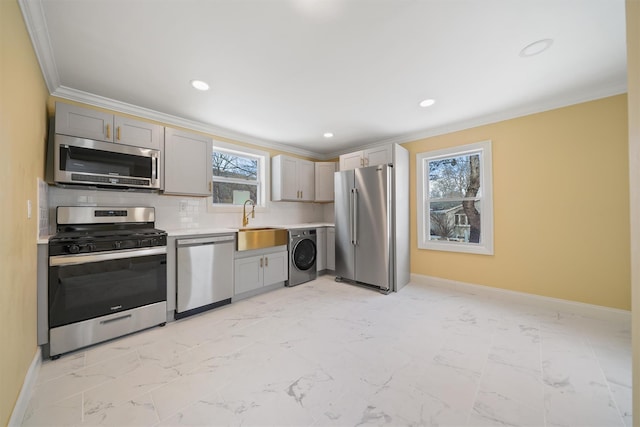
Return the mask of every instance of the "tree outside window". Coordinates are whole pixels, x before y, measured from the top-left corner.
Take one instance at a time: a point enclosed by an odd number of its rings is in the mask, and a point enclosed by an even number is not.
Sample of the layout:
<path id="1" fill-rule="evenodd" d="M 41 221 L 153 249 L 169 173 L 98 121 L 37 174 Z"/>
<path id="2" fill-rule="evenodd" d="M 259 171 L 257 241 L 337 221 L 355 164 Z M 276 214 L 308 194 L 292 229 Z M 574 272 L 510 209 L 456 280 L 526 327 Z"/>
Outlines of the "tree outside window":
<path id="1" fill-rule="evenodd" d="M 241 153 L 228 150 L 224 150 L 214 147 L 212 158 L 213 178 L 213 204 L 224 205 L 242 205 L 247 199 L 251 199 L 259 205 L 263 203 L 260 189 L 261 181 L 261 160 L 260 156 L 256 156 L 245 153 Z"/>
<path id="2" fill-rule="evenodd" d="M 418 203 L 419 233 L 419 248 L 487 254 L 493 254 L 493 232 L 491 176 L 491 141 L 447 149 L 417 154 L 418 180 L 418 193 L 421 197 L 421 203 Z"/>

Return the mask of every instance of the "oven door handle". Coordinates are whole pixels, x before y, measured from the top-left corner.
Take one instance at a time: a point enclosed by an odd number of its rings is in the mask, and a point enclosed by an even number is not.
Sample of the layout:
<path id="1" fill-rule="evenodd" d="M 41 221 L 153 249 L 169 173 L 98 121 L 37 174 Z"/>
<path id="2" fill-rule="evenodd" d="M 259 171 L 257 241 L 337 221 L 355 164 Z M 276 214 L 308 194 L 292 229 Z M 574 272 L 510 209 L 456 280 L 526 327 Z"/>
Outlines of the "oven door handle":
<path id="1" fill-rule="evenodd" d="M 49 257 L 49 266 L 58 266 L 84 264 L 94 262 L 141 257 L 166 254 L 167 252 L 166 247 L 154 247 L 156 248 L 123 250 L 96 254 L 88 254 L 66 255 L 53 256 Z"/>

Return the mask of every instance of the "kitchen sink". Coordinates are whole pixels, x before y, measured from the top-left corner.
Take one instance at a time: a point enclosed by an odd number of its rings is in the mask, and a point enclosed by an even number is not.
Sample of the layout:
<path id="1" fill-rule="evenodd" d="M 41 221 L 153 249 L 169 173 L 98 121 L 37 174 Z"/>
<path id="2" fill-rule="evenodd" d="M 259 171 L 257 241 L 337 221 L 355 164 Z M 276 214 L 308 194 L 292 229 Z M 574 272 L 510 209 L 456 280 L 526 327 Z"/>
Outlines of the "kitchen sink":
<path id="1" fill-rule="evenodd" d="M 256 227 L 254 228 L 241 228 L 237 233 L 237 250 L 241 251 L 258 249 L 276 246 L 286 245 L 288 241 L 288 230 L 274 227 Z"/>

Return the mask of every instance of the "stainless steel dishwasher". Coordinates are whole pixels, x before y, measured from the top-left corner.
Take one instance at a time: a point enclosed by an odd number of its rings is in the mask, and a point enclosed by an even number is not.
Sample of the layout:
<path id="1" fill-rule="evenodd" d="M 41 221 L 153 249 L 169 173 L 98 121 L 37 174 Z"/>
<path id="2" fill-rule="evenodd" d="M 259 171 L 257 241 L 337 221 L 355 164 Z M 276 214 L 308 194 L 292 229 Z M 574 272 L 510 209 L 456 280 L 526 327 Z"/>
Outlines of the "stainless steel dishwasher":
<path id="1" fill-rule="evenodd" d="M 177 252 L 177 284 L 176 319 L 181 318 L 217 307 L 231 302 L 234 286 L 233 282 L 235 235 L 229 234 L 176 240 Z"/>

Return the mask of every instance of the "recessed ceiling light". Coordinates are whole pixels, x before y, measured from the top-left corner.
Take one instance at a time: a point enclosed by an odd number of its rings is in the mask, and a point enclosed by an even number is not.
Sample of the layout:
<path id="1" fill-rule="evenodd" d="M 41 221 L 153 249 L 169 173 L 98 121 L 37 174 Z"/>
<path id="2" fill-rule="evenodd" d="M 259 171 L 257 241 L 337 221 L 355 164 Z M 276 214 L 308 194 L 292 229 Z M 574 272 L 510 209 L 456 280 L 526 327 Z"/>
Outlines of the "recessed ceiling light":
<path id="1" fill-rule="evenodd" d="M 531 57 L 539 54 L 545 51 L 550 48 L 553 43 L 553 39 L 541 39 L 530 44 L 526 46 L 520 51 L 519 56 L 522 57 Z"/>
<path id="2" fill-rule="evenodd" d="M 334 134 L 330 132 L 327 132 L 323 134 L 324 138 L 331 138 L 335 135 Z"/>
<path id="3" fill-rule="evenodd" d="M 431 106 L 435 104 L 435 100 L 433 99 L 426 99 L 422 101 L 421 101 L 419 105 L 422 107 L 427 107 Z"/>
<path id="4" fill-rule="evenodd" d="M 190 82 L 192 86 L 193 87 L 198 90 L 205 91 L 209 90 L 209 86 L 206 82 L 199 80 L 191 80 L 191 82 Z"/>

